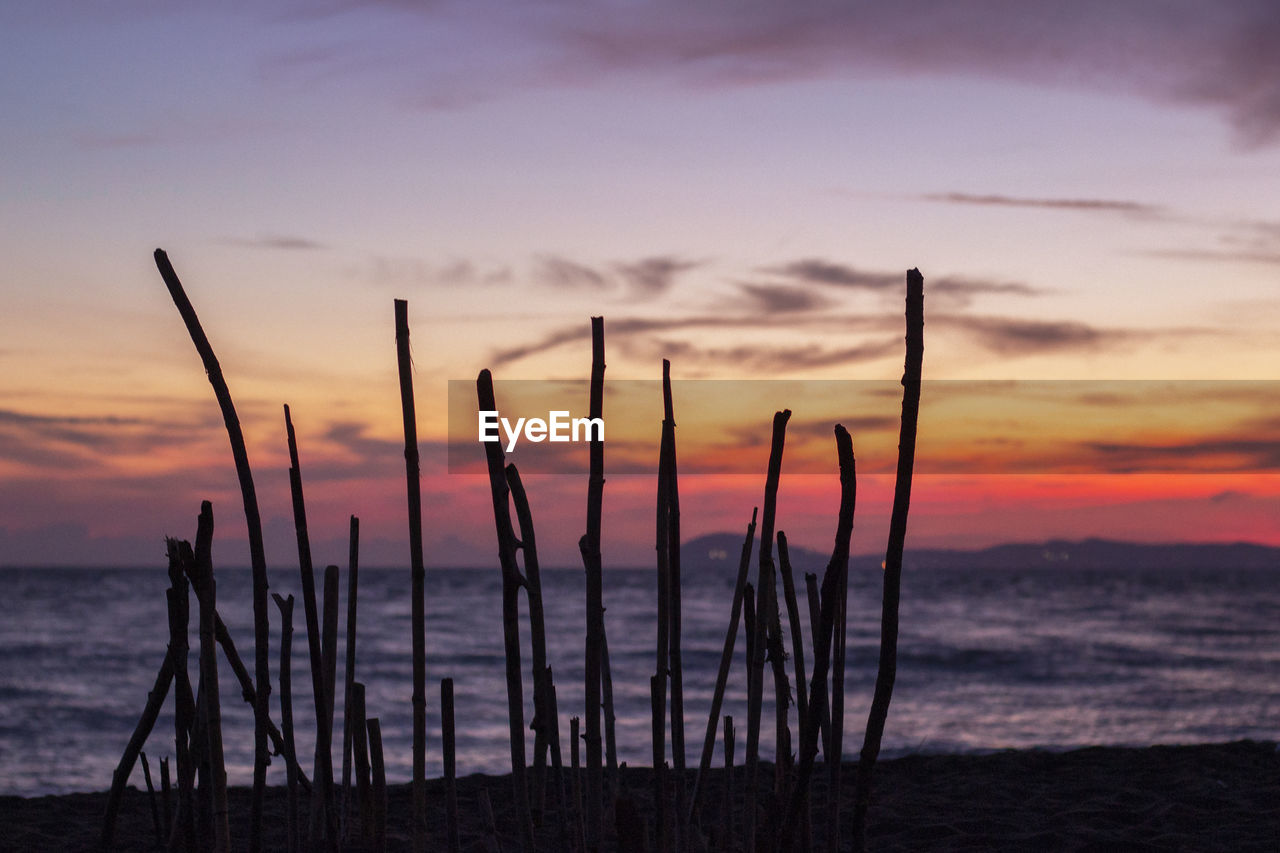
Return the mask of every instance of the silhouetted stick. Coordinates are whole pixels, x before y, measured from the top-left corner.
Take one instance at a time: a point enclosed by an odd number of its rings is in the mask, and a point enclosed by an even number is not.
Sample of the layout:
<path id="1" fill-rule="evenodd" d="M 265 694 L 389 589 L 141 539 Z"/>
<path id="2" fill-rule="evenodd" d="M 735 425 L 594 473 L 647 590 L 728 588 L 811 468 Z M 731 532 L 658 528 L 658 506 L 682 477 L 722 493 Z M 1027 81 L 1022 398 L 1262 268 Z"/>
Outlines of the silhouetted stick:
<path id="1" fill-rule="evenodd" d="M 734 829 L 733 810 L 734 796 L 733 789 L 735 738 L 732 716 L 726 715 L 724 719 L 723 749 L 725 766 L 725 787 L 723 825 L 723 839 L 722 850 L 727 851 L 733 851 L 735 846 L 734 839 Z"/>
<path id="2" fill-rule="evenodd" d="M 607 633 L 601 633 L 601 701 L 604 718 L 604 741 L 605 763 L 608 774 L 607 782 L 610 789 L 616 792 L 619 788 L 619 782 L 615 727 L 615 716 L 611 670 Z"/>
<path id="3" fill-rule="evenodd" d="M 662 687 L 663 678 L 660 674 L 650 677 L 652 747 L 655 829 L 654 837 L 656 850 L 663 853 L 668 849 L 668 824 L 666 813 L 665 751 L 663 733 L 665 718 L 665 706 Z"/>
<path id="4" fill-rule="evenodd" d="M 137 725 L 114 772 L 105 812 L 103 829 L 100 837 L 101 847 L 105 850 L 111 847 L 119 805 L 126 784 L 143 746 L 157 719 L 173 679 L 175 650 L 172 646 L 167 651 Z"/>
<path id="5" fill-rule="evenodd" d="M 321 733 L 327 728 L 324 713 L 324 669 L 319 610 L 316 597 L 314 574 L 295 431 L 291 420 L 290 407 L 285 403 L 284 412 L 288 447 L 291 464 L 289 472 L 296 539 L 298 548 L 303 604 L 307 633 L 312 691 L 317 735 L 313 757 L 313 773 L 316 783 L 312 791 L 308 828 L 308 846 L 314 850 L 318 847 L 321 828 L 319 821 L 325 816 L 325 791 L 324 780 L 327 774 L 321 749 Z"/>
<path id="6" fill-rule="evenodd" d="M 664 422 L 664 439 L 669 446 L 665 459 L 668 467 L 667 514 L 667 545 L 669 569 L 668 590 L 670 598 L 669 615 L 670 640 L 669 647 L 671 690 L 670 711 L 676 818 L 677 844 L 682 851 L 688 844 L 688 820 L 685 770 L 686 766 L 684 727 L 683 680 L 681 647 L 682 614 L 680 546 L 680 512 L 675 431 L 669 360 L 663 359 Z"/>
<path id="7" fill-rule="evenodd" d="M 478 792 L 478 797 L 483 827 L 485 832 L 484 842 L 487 851 L 494 853 L 502 853 L 502 848 L 497 831 L 496 822 L 490 797 L 487 789 L 483 788 Z"/>
<path id="8" fill-rule="evenodd" d="M 387 795 L 385 769 L 381 731 L 378 718 L 369 718 L 367 722 L 367 727 L 372 775 L 373 803 L 373 850 L 385 852 L 387 835 Z"/>
<path id="9" fill-rule="evenodd" d="M 585 842 L 584 811 L 582 796 L 582 785 L 580 759 L 580 719 L 575 716 L 570 720 L 572 790 L 573 806 L 573 822 L 575 850 L 585 850 Z"/>
<path id="10" fill-rule="evenodd" d="M 367 736 L 367 723 L 365 686 L 359 682 L 353 682 L 352 697 L 353 706 L 351 719 L 353 730 L 352 743 L 357 796 L 360 814 L 361 836 L 366 847 L 373 843 L 373 805 L 371 787 L 369 751 Z"/>
<path id="11" fill-rule="evenodd" d="M 140 757 L 143 770 L 145 783 L 148 793 L 148 799 L 158 846 L 164 846 L 165 840 L 161 825 L 160 816 L 148 760 L 145 752 L 140 752 Z"/>
<path id="12" fill-rule="evenodd" d="M 753 508 L 752 518 L 748 526 L 741 553 L 739 567 L 734 590 L 729 625 L 727 630 L 713 695 L 707 729 L 698 769 L 690 797 L 690 823 L 697 810 L 702 780 L 709 772 L 718 722 L 740 621 L 756 526 L 757 508 Z"/>
<path id="13" fill-rule="evenodd" d="M 807 681 L 804 659 L 804 637 L 799 617 L 798 603 L 785 532 L 779 531 L 777 537 L 780 572 L 782 577 L 784 593 L 792 642 L 792 656 L 796 682 L 797 733 L 801 743 L 804 739 L 807 722 Z"/>
<path id="14" fill-rule="evenodd" d="M 349 530 L 349 557 L 344 674 L 344 698 L 341 826 L 343 839 L 350 837 L 348 826 L 350 819 L 352 752 L 353 733 L 351 712 L 352 708 L 355 670 L 358 583 L 359 518 L 351 515 Z"/>
<path id="15" fill-rule="evenodd" d="M 811 638 L 811 646 L 815 652 L 820 641 L 821 613 L 821 601 L 816 574 L 805 573 L 805 582 L 810 616 Z M 824 756 L 829 755 L 828 726 L 828 697 L 825 690 L 816 696 L 810 696 L 807 701 L 820 704 L 816 716 L 819 727 L 817 742 L 823 744 Z"/>
<path id="16" fill-rule="evenodd" d="M 524 713 L 518 608 L 518 593 L 524 582 L 517 565 L 516 554 L 517 543 L 511 521 L 509 491 L 503 451 L 500 442 L 486 442 L 485 447 L 502 578 L 502 613 L 508 706 L 513 795 L 516 803 L 522 838 L 527 849 L 532 849 L 532 819 L 525 773 Z M 497 411 L 490 371 L 481 370 L 476 381 L 479 411 Z"/>
<path id="17" fill-rule="evenodd" d="M 857 773 L 854 814 L 854 847 L 860 851 L 865 849 L 865 817 L 869 803 L 872 772 L 879 750 L 896 675 L 899 597 L 901 572 L 914 461 L 923 355 L 923 278 L 917 268 L 907 271 L 906 322 L 906 354 L 902 384 L 904 388 L 894 500 L 885 562 L 880 655 L 875 687 Z M 833 733 L 836 712 L 832 707 Z"/>
<path id="18" fill-rule="evenodd" d="M 394 300 L 398 370 L 405 444 L 406 475 L 412 583 L 411 598 L 413 677 L 413 853 L 424 853 L 426 846 L 426 807 L 425 774 L 426 738 L 425 613 L 425 570 L 424 566 L 419 458 L 406 300 Z"/>
<path id="19" fill-rule="evenodd" d="M 670 663 L 669 647 L 671 638 L 670 617 L 671 598 L 670 589 L 670 537 L 669 533 L 671 476 L 669 457 L 672 447 L 669 435 L 672 429 L 671 423 L 664 418 L 661 428 L 656 500 L 655 539 L 657 578 L 656 638 L 655 647 L 655 676 L 651 680 L 652 748 L 654 772 L 656 823 L 655 842 L 659 851 L 666 849 L 667 827 L 665 816 L 666 789 L 664 775 L 661 770 L 666 754 L 666 689 Z"/>
<path id="20" fill-rule="evenodd" d="M 604 480 L 603 469 L 603 436 L 592 433 L 589 452 L 589 472 L 586 532 L 579 543 L 586 574 L 586 610 L 587 628 L 585 648 L 586 778 L 586 850 L 595 853 L 601 848 L 603 817 L 600 719 L 601 715 L 601 650 L 605 633 L 602 587 L 601 525 Z M 591 376 L 589 418 L 603 420 L 603 386 L 605 362 L 603 317 L 592 317 L 592 371 Z"/>
<path id="21" fill-rule="evenodd" d="M 519 545 L 524 554 L 525 584 L 529 609 L 529 614 L 534 693 L 534 716 L 532 727 L 535 733 L 534 766 L 534 801 L 539 812 L 545 808 L 545 774 L 546 754 L 549 749 L 559 749 L 558 721 L 550 710 L 550 670 L 547 665 L 545 623 L 539 564 L 533 520 L 526 493 L 516 466 L 512 464 L 506 467 L 506 477 L 520 528 Z M 559 806 L 563 810 L 565 797 L 562 779 L 557 771 L 555 783 L 558 787 Z"/>
<path id="22" fill-rule="evenodd" d="M 776 587 L 767 598 L 768 614 L 766 628 L 768 659 L 771 666 L 775 691 L 775 766 L 774 803 L 785 801 L 790 770 L 790 731 L 788 725 L 788 711 L 790 700 L 790 685 L 785 666 L 785 654 Z M 771 829 L 776 830 L 776 824 Z"/>
<path id="23" fill-rule="evenodd" d="M 256 697 L 254 705 L 255 721 L 255 756 L 250 827 L 250 852 L 255 853 L 260 849 L 262 813 L 268 762 L 268 728 L 270 683 L 268 650 L 269 636 L 268 581 L 259 508 L 243 435 L 230 393 L 217 359 L 178 277 L 164 251 L 156 248 L 154 256 L 157 267 L 195 345 L 221 410 L 228 435 L 241 489 L 247 528 L 253 579 Z"/>
<path id="24" fill-rule="evenodd" d="M 558 723 L 551 730 L 554 739 L 551 747 L 554 775 L 558 782 L 558 803 L 557 818 L 561 849 L 572 849 L 569 830 L 570 814 L 573 808 L 565 790 L 565 778 Z M 558 720 L 558 702 L 551 667 L 548 667 L 546 682 L 548 693 L 548 708 L 552 718 Z"/>
<path id="25" fill-rule="evenodd" d="M 296 853 L 299 849 L 300 841 L 296 761 L 289 760 L 289 756 L 296 755 L 293 721 L 291 674 L 291 657 L 293 630 L 292 619 L 294 600 L 292 594 L 286 598 L 274 592 L 273 598 L 281 613 L 281 643 L 279 668 L 281 723 L 286 753 L 287 803 L 287 842 L 290 853 Z"/>
<path id="26" fill-rule="evenodd" d="M 161 789 L 163 824 L 163 833 L 160 843 L 161 847 L 165 846 L 165 841 L 168 837 L 172 826 L 171 781 L 169 758 L 162 757 L 160 761 Z"/>
<path id="27" fill-rule="evenodd" d="M 459 822 L 456 783 L 456 764 L 455 745 L 453 679 L 447 678 L 441 681 L 442 734 L 443 768 L 445 785 L 446 825 L 447 842 L 450 853 L 459 853 L 460 849 Z"/>
<path id="28" fill-rule="evenodd" d="M 805 727 L 805 738 L 801 745 L 797 779 L 783 829 L 779 836 L 779 844 L 792 836 L 804 806 L 822 727 L 821 720 L 826 708 L 827 674 L 831 662 L 835 622 L 841 610 L 840 596 L 847 587 L 849 551 L 856 501 L 856 471 L 851 438 L 843 426 L 837 424 L 834 430 L 840 471 L 841 497 L 833 552 L 825 571 L 822 585 L 820 611 L 815 622 L 814 667 L 808 702 L 809 720 Z M 828 838 L 838 833 L 838 780 L 834 791 L 829 783 L 827 806 Z M 830 774 L 840 773 L 840 757 L 828 741 L 823 752 Z M 813 575 L 806 575 L 811 605 L 816 597 Z"/>
<path id="29" fill-rule="evenodd" d="M 215 853 L 228 853 L 230 846 L 225 766 L 223 755 L 215 631 L 216 584 L 213 575 L 211 555 L 211 544 L 213 532 L 213 516 L 210 502 L 204 501 L 201 506 L 192 569 L 193 582 L 199 590 L 200 608 L 200 623 L 199 627 L 202 686 L 202 696 L 205 706 L 207 749 L 212 778 L 212 810 L 214 845 Z"/>
<path id="30" fill-rule="evenodd" d="M 323 753 L 324 778 L 322 784 L 327 847 L 336 852 L 340 846 L 339 817 L 336 805 L 332 755 L 333 723 L 335 716 L 336 670 L 338 621 L 339 571 L 337 565 L 328 565 L 325 570 L 322 636 L 322 655 L 324 682 L 324 730 L 317 732 L 317 750 Z"/>
<path id="31" fill-rule="evenodd" d="M 179 814 L 183 816 L 180 838 L 187 850 L 194 850 L 195 844 L 193 770 L 191 763 L 189 742 L 196 712 L 188 671 L 190 602 L 189 585 L 184 573 L 175 541 L 166 540 L 170 586 L 166 593 L 170 633 L 170 647 L 175 650 L 174 662 L 175 722 L 175 752 L 177 759 L 179 790 Z M 167 833 L 173 833 L 170 825 Z"/>
<path id="32" fill-rule="evenodd" d="M 762 515 L 760 556 L 756 592 L 756 621 L 748 687 L 748 718 L 745 791 L 746 801 L 744 821 L 747 853 L 754 853 L 756 842 L 755 836 L 756 822 L 758 752 L 763 696 L 763 676 L 770 616 L 769 603 L 774 595 L 774 568 L 772 552 L 776 507 L 776 501 L 785 436 L 785 428 L 790 416 L 790 410 L 775 412 Z"/>

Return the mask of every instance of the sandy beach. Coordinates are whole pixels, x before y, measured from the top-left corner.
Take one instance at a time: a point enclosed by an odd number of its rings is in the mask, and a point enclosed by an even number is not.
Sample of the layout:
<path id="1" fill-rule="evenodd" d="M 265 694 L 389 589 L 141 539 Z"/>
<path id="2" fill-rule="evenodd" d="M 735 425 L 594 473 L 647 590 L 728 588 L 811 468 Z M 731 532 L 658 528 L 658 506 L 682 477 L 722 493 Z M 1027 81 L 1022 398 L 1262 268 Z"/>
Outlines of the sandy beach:
<path id="1" fill-rule="evenodd" d="M 1218 851 L 1273 850 L 1280 835 L 1280 753 L 1274 743 L 1243 741 L 1230 744 L 1139 748 L 1090 748 L 1062 753 L 1013 751 L 978 756 L 910 756 L 879 763 L 867 837 L 872 850 L 1181 850 Z M 7 851 L 96 850 L 106 794 L 93 793 L 29 798 L 0 797 L 0 849 Z M 502 850 L 519 850 L 507 777 L 474 775 L 458 780 L 463 850 L 490 850 L 476 800 L 482 789 L 491 793 Z M 156 844 L 146 793 L 130 789 L 125 797 L 117 831 L 117 850 L 149 850 Z M 410 800 L 407 784 L 389 788 L 388 850 L 408 850 Z M 703 824 L 712 850 L 720 850 L 724 775 L 717 770 L 710 780 Z M 620 785 L 642 815 L 652 818 L 651 773 L 647 768 L 624 768 Z M 267 849 L 285 849 L 285 791 L 276 787 L 268 793 Z M 444 850 L 443 781 L 428 781 L 431 850 Z M 235 787 L 230 793 L 233 848 L 246 838 L 249 790 Z M 537 832 L 540 849 L 562 850 L 552 815 Z M 844 766 L 844 799 L 851 800 L 854 763 Z M 819 772 L 815 778 L 816 803 L 822 803 L 826 787 Z M 605 849 L 617 850 L 617 837 L 610 824 Z M 814 847 L 822 841 L 822 821 L 814 819 Z M 742 769 L 735 773 L 740 808 Z M 772 779 L 772 769 L 762 764 L 762 779 Z"/>

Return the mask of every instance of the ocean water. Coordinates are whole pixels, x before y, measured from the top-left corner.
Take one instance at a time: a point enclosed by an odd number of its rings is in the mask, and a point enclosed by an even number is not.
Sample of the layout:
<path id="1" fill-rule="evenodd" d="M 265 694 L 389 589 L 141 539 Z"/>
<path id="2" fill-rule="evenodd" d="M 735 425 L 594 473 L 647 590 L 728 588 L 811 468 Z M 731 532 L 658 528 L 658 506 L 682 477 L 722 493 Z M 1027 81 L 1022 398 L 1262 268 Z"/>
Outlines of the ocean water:
<path id="1" fill-rule="evenodd" d="M 903 582 L 898 678 L 885 736 L 885 754 L 1115 744 L 1186 743 L 1280 737 L 1280 574 L 1262 569 L 909 569 Z M 167 649 L 166 571 L 159 569 L 9 569 L 0 572 L 0 794 L 30 795 L 106 789 Z M 507 772 L 509 763 L 499 572 L 495 570 L 428 570 L 428 774 L 440 775 L 439 679 L 455 680 L 458 774 Z M 404 569 L 363 569 L 360 576 L 356 677 L 367 685 L 368 714 L 382 720 L 389 780 L 408 781 L 411 768 L 410 574 Z M 654 672 L 655 578 L 653 570 L 607 570 L 604 589 L 621 761 L 650 764 L 649 677 Z M 727 572 L 705 572 L 684 577 L 684 655 L 687 753 L 692 765 L 700 750 L 731 600 L 732 579 Z M 570 716 L 583 714 L 584 577 L 580 568 L 543 571 L 550 662 L 554 669 L 566 752 Z M 860 747 L 875 671 L 879 636 L 880 572 L 863 567 L 850 575 L 845 753 L 854 757 Z M 299 576 L 296 570 L 271 572 L 272 591 L 295 595 L 294 702 L 300 757 L 310 773 L 312 704 Z M 246 785 L 252 777 L 252 716 L 224 659 L 219 660 L 228 780 Z M 250 671 L 253 665 L 251 596 L 248 569 L 218 572 L 219 609 Z M 745 732 L 745 662 L 740 634 L 724 709 Z M 145 749 L 154 764 L 173 751 L 171 697 Z M 272 604 L 271 662 L 274 680 L 279 652 L 279 614 Z M 524 641 L 526 726 L 532 707 L 527 632 Z M 772 757 L 772 724 L 762 726 L 762 755 Z M 270 767 L 270 783 L 284 783 L 283 763 L 277 758 Z M 772 721 L 772 682 L 767 680 L 765 721 Z M 193 629 L 191 671 L 198 671 Z M 339 642 L 339 685 L 345 651 Z M 276 688 L 271 716 L 279 720 Z"/>

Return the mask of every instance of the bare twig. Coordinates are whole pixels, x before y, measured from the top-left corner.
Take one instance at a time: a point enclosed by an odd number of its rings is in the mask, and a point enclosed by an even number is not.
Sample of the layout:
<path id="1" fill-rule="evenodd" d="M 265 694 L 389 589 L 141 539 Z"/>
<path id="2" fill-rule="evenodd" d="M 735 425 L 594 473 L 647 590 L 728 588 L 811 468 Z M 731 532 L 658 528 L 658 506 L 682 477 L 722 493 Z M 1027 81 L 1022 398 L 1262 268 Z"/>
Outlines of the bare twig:
<path id="1" fill-rule="evenodd" d="M 255 853 L 260 849 L 263 802 L 269 758 L 267 747 L 270 685 L 268 647 L 269 639 L 268 584 L 260 514 L 243 435 L 230 393 L 217 359 L 183 287 L 166 254 L 162 249 L 156 249 L 154 255 L 156 265 L 197 349 L 221 410 L 228 435 L 241 489 L 248 534 L 253 580 L 256 698 L 254 705 L 255 725 L 255 755 L 250 836 L 250 852 Z"/>
<path id="2" fill-rule="evenodd" d="M 902 383 L 904 387 L 895 491 L 885 563 L 880 655 L 875 687 L 857 773 L 854 814 L 854 847 L 860 851 L 865 849 L 865 817 L 869 803 L 872 772 L 878 755 L 896 675 L 900 582 L 915 451 L 923 354 L 923 277 L 917 269 L 907 271 L 906 322 L 906 355 Z M 836 709 L 832 706 L 833 740 Z"/>
<path id="3" fill-rule="evenodd" d="M 407 494 L 411 564 L 411 594 L 413 694 L 413 853 L 424 853 L 426 846 L 426 805 L 425 782 L 426 729 L 425 624 L 425 574 L 423 548 L 420 470 L 406 300 L 394 300 L 398 368 L 405 448 Z"/>
<path id="4" fill-rule="evenodd" d="M 291 662 L 293 629 L 292 616 L 294 601 L 293 596 L 283 597 L 276 593 L 272 596 L 281 613 L 281 641 L 279 671 L 280 691 L 281 721 L 286 752 L 287 804 L 287 842 L 290 853 L 296 853 L 300 848 L 297 781 L 297 762 L 291 759 L 296 753 L 293 725 Z"/>
<path id="5" fill-rule="evenodd" d="M 603 469 L 603 436 L 593 432 L 589 453 L 589 472 L 586 532 L 579 543 L 586 574 L 586 609 L 587 627 L 585 649 L 586 777 L 586 846 L 591 853 L 599 850 L 602 838 L 603 818 L 601 751 L 601 650 L 605 631 L 602 586 L 601 525 L 604 480 Z M 603 317 L 592 317 L 592 368 L 590 390 L 589 418 L 603 420 L 603 387 L 605 362 Z"/>

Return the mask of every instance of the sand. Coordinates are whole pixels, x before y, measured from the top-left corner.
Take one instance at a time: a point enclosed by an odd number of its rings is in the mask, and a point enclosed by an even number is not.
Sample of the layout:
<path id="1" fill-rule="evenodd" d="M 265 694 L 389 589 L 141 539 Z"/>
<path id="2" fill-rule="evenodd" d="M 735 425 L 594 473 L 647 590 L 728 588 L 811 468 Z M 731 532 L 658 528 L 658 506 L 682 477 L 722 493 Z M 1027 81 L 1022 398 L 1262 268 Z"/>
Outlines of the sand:
<path id="1" fill-rule="evenodd" d="M 1280 755 L 1275 744 L 1245 741 L 1231 744 L 1140 748 L 1092 748 L 1061 753 L 1013 751 L 980 756 L 912 756 L 879 763 L 867 839 L 872 850 L 1158 850 L 1235 851 L 1280 849 Z M 96 850 L 106 793 L 0 799 L 0 851 Z M 474 775 L 459 780 L 463 850 L 489 850 L 476 803 L 479 791 L 488 790 L 495 808 L 503 850 L 517 850 L 509 778 Z M 147 794 L 130 789 L 124 800 L 117 831 L 117 850 L 146 850 L 156 848 Z M 389 789 L 389 850 L 409 850 L 409 789 L 398 784 Z M 625 768 L 621 785 L 641 814 L 652 820 L 651 774 L 646 768 Z M 266 849 L 285 849 L 284 790 L 269 791 Z M 705 823 L 715 850 L 722 822 L 723 776 L 717 771 L 709 782 Z M 249 790 L 235 787 L 230 793 L 233 849 L 245 849 Z M 432 850 L 444 850 L 443 783 L 432 779 L 428 784 Z M 560 850 L 555 821 L 551 816 L 538 834 L 542 850 Z M 844 766 L 844 797 L 851 800 L 854 764 Z M 815 810 L 814 843 L 822 841 L 822 823 Z M 618 849 L 611 822 L 605 849 Z M 772 779 L 772 769 L 762 764 L 762 779 Z M 742 769 L 735 772 L 740 800 Z M 819 805 L 826 787 L 819 784 L 816 792 Z"/>

